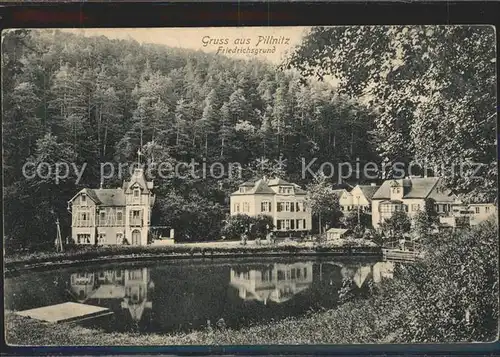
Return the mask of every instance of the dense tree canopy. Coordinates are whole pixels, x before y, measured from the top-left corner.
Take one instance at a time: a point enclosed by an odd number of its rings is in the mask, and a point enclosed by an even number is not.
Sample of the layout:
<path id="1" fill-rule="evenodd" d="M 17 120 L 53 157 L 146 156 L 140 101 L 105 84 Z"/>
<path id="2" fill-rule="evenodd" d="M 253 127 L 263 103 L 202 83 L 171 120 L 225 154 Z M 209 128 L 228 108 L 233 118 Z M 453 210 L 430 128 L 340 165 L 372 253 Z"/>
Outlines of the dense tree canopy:
<path id="1" fill-rule="evenodd" d="M 317 158 L 317 163 L 376 158 L 376 153 L 367 146 L 368 132 L 373 129 L 373 114 L 358 102 L 338 94 L 331 85 L 310 81 L 303 83 L 292 72 L 283 72 L 264 62 L 238 60 L 192 51 L 138 43 L 131 40 L 111 40 L 105 37 L 85 37 L 54 30 L 13 30 L 4 33 L 2 64 L 3 68 L 4 170 L 6 235 L 21 243 L 52 242 L 55 232 L 54 217 L 59 216 L 63 225 L 63 235 L 69 234 L 69 215 L 66 211 L 66 203 L 81 187 L 98 187 L 100 183 L 100 162 L 133 164 L 139 148 L 154 177 L 158 197 L 152 223 L 171 226 L 177 230 L 177 236 L 192 239 L 216 238 L 228 208 L 228 196 L 240 182 L 256 175 L 279 175 L 304 186 L 314 177 L 301 175 L 302 163 Z M 73 163 L 80 169 L 86 164 L 81 180 L 68 179 L 53 185 L 25 178 L 22 169 L 25 162 L 41 160 L 48 155 L 52 163 L 60 161 Z M 192 161 L 200 164 L 194 169 L 195 175 L 166 175 L 159 177 L 160 163 L 168 163 L 170 167 Z M 217 161 L 225 167 L 225 174 L 221 179 L 205 178 L 202 164 L 206 163 L 205 176 L 210 176 L 210 166 Z M 281 156 L 288 161 L 286 167 L 258 165 L 257 160 L 265 157 L 272 163 Z M 242 177 L 228 177 L 228 163 L 241 163 Z M 119 177 L 115 176 L 103 180 L 104 187 L 118 187 L 126 176 Z"/>
<path id="2" fill-rule="evenodd" d="M 363 26 L 359 27 L 314 27 L 303 42 L 290 57 L 286 65 L 295 68 L 305 76 L 323 79 L 333 77 L 339 82 L 339 91 L 355 98 L 362 98 L 376 113 L 372 140 L 381 156 L 393 162 L 401 162 L 407 164 L 413 160 L 427 165 L 431 173 L 449 176 L 449 184 L 456 192 L 468 194 L 471 199 L 482 200 L 491 200 L 497 197 L 496 108 L 496 70 L 495 31 L 492 26 Z M 480 172 L 476 174 L 472 163 L 482 164 Z M 463 164 L 463 174 L 458 176 L 456 166 Z"/>

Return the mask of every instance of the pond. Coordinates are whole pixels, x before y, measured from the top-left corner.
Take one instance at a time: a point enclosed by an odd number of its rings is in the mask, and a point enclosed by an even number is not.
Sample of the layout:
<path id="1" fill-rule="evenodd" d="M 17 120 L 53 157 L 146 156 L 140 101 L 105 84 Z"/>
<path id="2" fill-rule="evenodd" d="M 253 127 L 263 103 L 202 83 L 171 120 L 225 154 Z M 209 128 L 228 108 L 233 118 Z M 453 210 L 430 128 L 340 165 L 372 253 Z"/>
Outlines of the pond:
<path id="1" fill-rule="evenodd" d="M 262 258 L 254 260 L 208 260 L 172 261 L 149 264 L 124 264 L 26 273 L 5 278 L 5 308 L 11 310 L 23 310 L 71 301 L 110 308 L 114 314 L 79 322 L 85 326 L 99 328 L 109 332 L 124 331 L 168 333 L 201 329 L 210 324 L 214 325 L 223 321 L 226 326 L 236 328 L 243 326 L 300 315 L 316 310 L 334 308 L 340 304 L 342 294 L 349 293 L 362 298 L 368 296 L 370 283 L 378 284 L 384 278 L 392 278 L 394 265 L 388 262 L 356 261 L 338 258 L 334 260 L 322 259 L 292 259 Z"/>

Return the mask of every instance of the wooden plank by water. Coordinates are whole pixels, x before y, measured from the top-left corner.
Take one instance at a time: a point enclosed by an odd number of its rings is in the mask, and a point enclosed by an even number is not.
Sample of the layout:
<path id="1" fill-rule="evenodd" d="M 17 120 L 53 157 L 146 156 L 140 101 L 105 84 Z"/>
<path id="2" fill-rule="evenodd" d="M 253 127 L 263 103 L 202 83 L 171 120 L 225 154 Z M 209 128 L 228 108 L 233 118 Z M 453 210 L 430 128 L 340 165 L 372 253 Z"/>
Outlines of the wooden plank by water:
<path id="1" fill-rule="evenodd" d="M 18 315 L 47 322 L 56 323 L 67 322 L 101 316 L 113 313 L 107 308 L 71 302 L 67 302 L 65 303 L 59 304 L 21 311 L 15 313 Z"/>

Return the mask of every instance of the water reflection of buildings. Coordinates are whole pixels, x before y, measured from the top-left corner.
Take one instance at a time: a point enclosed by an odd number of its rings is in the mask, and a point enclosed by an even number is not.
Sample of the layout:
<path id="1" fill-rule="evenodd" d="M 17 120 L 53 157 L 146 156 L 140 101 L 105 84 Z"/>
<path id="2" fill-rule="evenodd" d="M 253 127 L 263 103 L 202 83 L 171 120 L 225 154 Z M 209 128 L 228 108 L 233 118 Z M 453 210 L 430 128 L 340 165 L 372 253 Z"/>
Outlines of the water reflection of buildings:
<path id="1" fill-rule="evenodd" d="M 104 300 L 112 299 L 121 300 L 120 305 L 122 309 L 128 309 L 132 318 L 135 322 L 139 322 L 143 314 L 146 309 L 152 309 L 152 302 L 148 296 L 148 292 L 154 288 L 154 284 L 150 277 L 150 273 L 148 268 L 140 268 L 136 269 L 126 269 L 102 271 L 98 273 L 75 273 L 70 276 L 70 286 L 72 294 L 77 301 L 82 303 L 97 300 L 98 306 Z"/>
<path id="2" fill-rule="evenodd" d="M 363 286 L 368 279 L 372 279 L 374 283 L 380 283 L 384 278 L 389 279 L 393 277 L 394 265 L 390 262 L 378 262 L 374 264 L 352 267 L 347 266 L 343 266 L 341 271 L 344 279 L 351 279 L 359 289 Z"/>
<path id="3" fill-rule="evenodd" d="M 305 263 L 283 264 L 272 264 L 265 268 L 255 269 L 241 268 L 231 269 L 230 284 L 234 287 L 238 289 L 239 297 L 244 300 L 255 300 L 263 302 L 265 305 L 269 301 L 280 303 L 290 300 L 295 295 L 308 289 L 314 281 L 313 262 L 306 262 Z M 366 281 L 372 279 L 374 283 L 378 283 L 385 278 L 392 278 L 394 267 L 393 263 L 389 262 L 378 262 L 374 264 L 364 265 L 346 265 L 336 262 L 326 262 L 322 263 L 318 263 L 318 273 L 315 278 L 320 282 L 324 280 L 323 271 L 327 266 L 334 266 L 340 270 L 341 278 L 352 281 L 358 288 L 362 288 Z"/>
<path id="4" fill-rule="evenodd" d="M 238 289 L 240 298 L 247 300 L 255 300 L 263 302 L 265 305 L 269 301 L 280 303 L 290 300 L 293 296 L 307 289 L 313 281 L 313 263 L 279 264 L 277 263 L 261 269 L 231 269 L 230 284 Z"/>

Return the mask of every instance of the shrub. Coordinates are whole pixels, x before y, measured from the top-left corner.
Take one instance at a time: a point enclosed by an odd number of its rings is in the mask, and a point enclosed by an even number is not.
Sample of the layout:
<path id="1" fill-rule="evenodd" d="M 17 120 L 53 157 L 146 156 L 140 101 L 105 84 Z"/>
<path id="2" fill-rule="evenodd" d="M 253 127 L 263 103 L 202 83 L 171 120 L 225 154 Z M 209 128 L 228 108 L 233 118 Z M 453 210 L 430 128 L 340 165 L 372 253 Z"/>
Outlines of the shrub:
<path id="1" fill-rule="evenodd" d="M 262 237 L 266 235 L 268 231 L 274 228 L 273 219 L 271 216 L 261 214 L 255 217 L 251 217 L 247 215 L 243 214 L 238 214 L 240 215 L 231 216 L 227 221 L 225 225 L 222 229 L 221 234 L 230 240 L 240 239 L 242 234 L 248 229 L 249 234 L 249 238 Z"/>
<path id="2" fill-rule="evenodd" d="M 397 337 L 404 342 L 468 342 L 477 341 L 486 342 L 496 339 L 498 326 L 498 221 L 495 219 L 485 222 L 474 229 L 438 235 L 424 242 L 425 257 L 422 261 L 402 267 L 400 277 L 391 281 L 391 290 L 396 294 L 401 308 L 392 321 L 395 329 L 402 332 Z"/>

